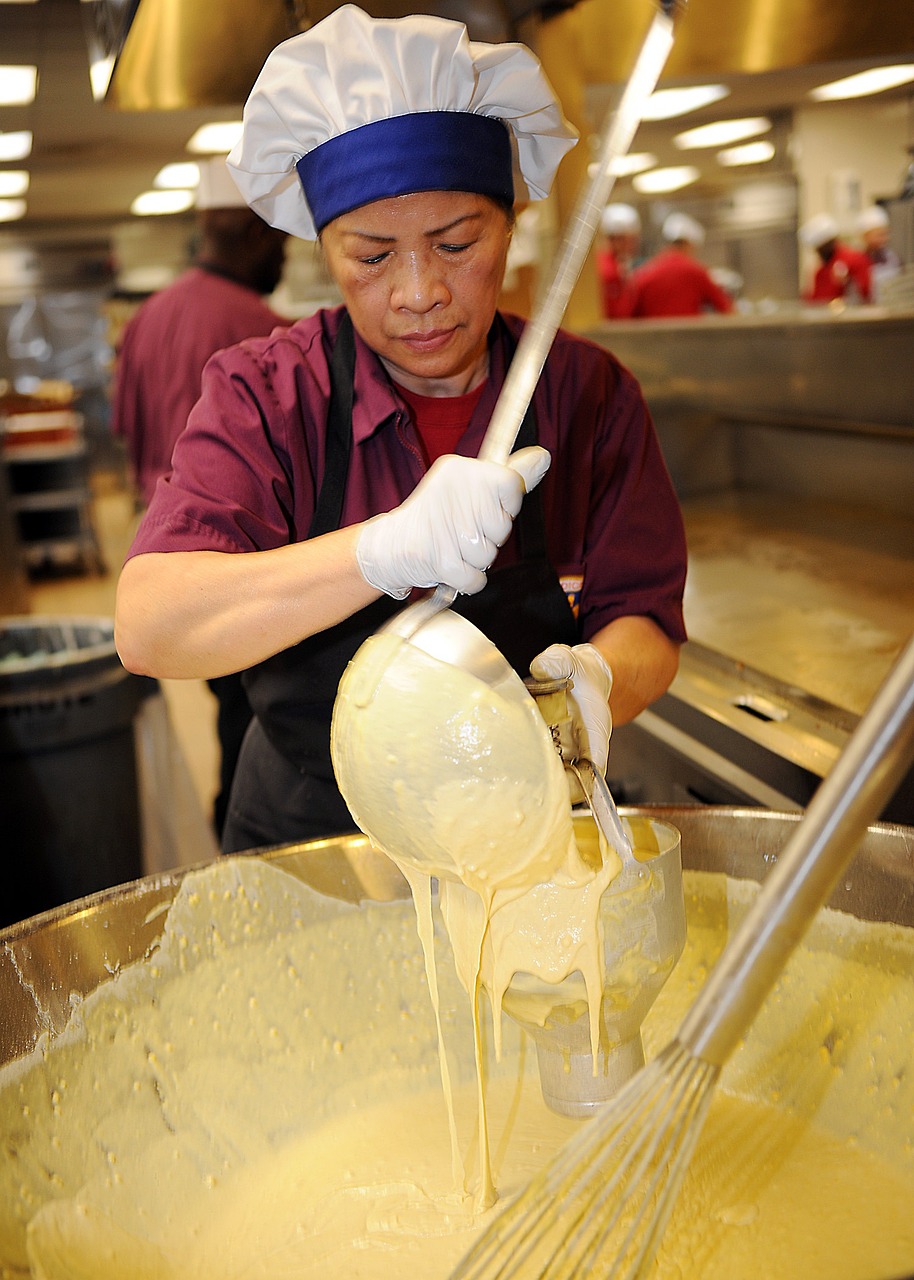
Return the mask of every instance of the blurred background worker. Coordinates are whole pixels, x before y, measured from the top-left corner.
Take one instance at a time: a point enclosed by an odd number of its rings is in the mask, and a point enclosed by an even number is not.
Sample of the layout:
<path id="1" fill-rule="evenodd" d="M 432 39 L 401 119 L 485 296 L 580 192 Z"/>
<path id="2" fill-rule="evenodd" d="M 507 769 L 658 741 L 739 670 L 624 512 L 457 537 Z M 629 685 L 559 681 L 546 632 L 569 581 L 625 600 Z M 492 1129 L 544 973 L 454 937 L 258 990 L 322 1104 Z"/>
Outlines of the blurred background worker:
<path id="1" fill-rule="evenodd" d="M 836 220 L 827 213 L 820 213 L 811 218 L 799 229 L 801 243 L 818 255 L 819 263 L 809 287 L 803 294 L 804 301 L 814 304 L 825 304 L 839 299 L 854 303 L 871 301 L 871 265 L 867 255 L 840 242 Z"/>
<path id="2" fill-rule="evenodd" d="M 223 156 L 202 163 L 196 203 L 198 244 L 192 265 L 170 285 L 148 298 L 127 324 L 118 345 L 112 406 L 112 429 L 125 440 L 138 498 L 148 505 L 160 477 L 170 473 L 173 447 L 200 395 L 203 367 L 215 352 L 251 337 L 268 335 L 277 327 L 291 323 L 271 310 L 262 299 L 276 289 L 284 268 L 287 234 L 268 225 L 246 205 L 227 168 Z M 220 776 L 213 817 L 217 835 L 221 835 L 231 783 L 241 743 L 252 713 L 238 673 L 208 681 L 218 701 L 217 729 L 220 748 Z"/>
<path id="3" fill-rule="evenodd" d="M 602 239 L 596 251 L 595 260 L 600 290 L 601 312 L 605 319 L 615 319 L 625 314 L 623 296 L 627 281 L 636 261 L 640 245 L 641 229 L 640 217 L 633 206 L 621 203 L 608 204 L 602 215 L 600 228 Z"/>
<path id="4" fill-rule="evenodd" d="M 898 274 L 901 268 L 901 260 L 890 244 L 890 221 L 886 211 L 881 205 L 871 205 L 861 213 L 857 223 L 857 231 L 861 238 L 864 253 L 869 260 L 872 302 L 879 302 L 881 289 L 885 282 Z"/>
<path id="5" fill-rule="evenodd" d="M 704 242 L 704 229 L 696 220 L 680 212 L 673 212 L 664 220 L 662 235 L 668 246 L 632 273 L 623 297 L 622 308 L 624 314 L 636 318 L 696 316 L 706 311 L 728 313 L 733 310 L 733 303 L 728 293 L 715 282 L 706 268 L 695 256 L 697 250 Z"/>

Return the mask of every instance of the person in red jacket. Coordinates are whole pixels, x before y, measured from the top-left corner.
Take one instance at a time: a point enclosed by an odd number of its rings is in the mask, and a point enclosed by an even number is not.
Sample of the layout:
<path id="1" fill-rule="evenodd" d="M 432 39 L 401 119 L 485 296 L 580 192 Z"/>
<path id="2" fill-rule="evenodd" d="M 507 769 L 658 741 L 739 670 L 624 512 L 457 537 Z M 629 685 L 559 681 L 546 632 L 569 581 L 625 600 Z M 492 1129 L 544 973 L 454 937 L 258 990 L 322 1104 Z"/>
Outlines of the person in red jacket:
<path id="1" fill-rule="evenodd" d="M 799 234 L 800 240 L 806 247 L 815 251 L 820 261 L 809 288 L 803 293 L 803 300 L 814 305 L 826 304 L 836 300 L 869 303 L 872 299 L 871 264 L 866 255 L 840 242 L 837 223 L 830 215 L 823 213 L 814 216 L 802 225 Z"/>
<path id="2" fill-rule="evenodd" d="M 606 206 L 601 218 L 602 243 L 598 246 L 595 256 L 595 263 L 599 285 L 602 317 L 606 319 L 615 319 L 625 314 L 624 292 L 639 248 L 641 231 L 640 218 L 635 208 L 628 204 L 612 203 Z"/>
<path id="3" fill-rule="evenodd" d="M 704 230 L 696 220 L 683 213 L 675 212 L 666 217 L 662 230 L 663 237 L 669 246 L 631 274 L 623 303 L 623 314 L 635 318 L 682 317 L 699 315 L 707 311 L 730 313 L 733 309 L 732 299 L 712 278 L 706 268 L 695 256 L 695 249 L 704 242 Z"/>

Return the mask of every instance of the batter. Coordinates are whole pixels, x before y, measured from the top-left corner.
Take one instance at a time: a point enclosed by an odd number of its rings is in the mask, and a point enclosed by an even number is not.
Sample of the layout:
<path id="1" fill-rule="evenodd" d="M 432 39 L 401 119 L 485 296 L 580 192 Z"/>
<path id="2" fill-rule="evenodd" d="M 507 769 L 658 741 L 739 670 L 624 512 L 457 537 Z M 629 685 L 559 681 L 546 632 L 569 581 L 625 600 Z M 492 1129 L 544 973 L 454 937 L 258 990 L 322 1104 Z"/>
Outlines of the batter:
<path id="1" fill-rule="evenodd" d="M 390 632 L 371 636 L 356 654 L 340 682 L 331 729 L 331 753 L 339 787 L 359 827 L 404 871 L 416 903 L 434 1003 L 435 965 L 430 930 L 431 876 L 441 880 L 441 905 L 458 972 L 473 1008 L 479 1097 L 479 1166 L 477 1208 L 489 1207 L 497 1198 L 490 1157 L 484 1081 L 485 1067 L 478 1022 L 480 989 L 485 989 L 495 1012 L 495 1050 L 500 1055 L 502 1001 L 515 973 L 524 973 L 554 987 L 575 972 L 583 976 L 590 1019 L 592 1057 L 598 1058 L 599 1016 L 605 977 L 600 900 L 622 865 L 617 854 L 603 844 L 602 853 L 585 858 L 576 845 L 564 770 L 540 711 L 517 675 L 506 665 L 494 686 Z M 448 617 L 447 624 L 475 633 L 464 620 Z"/>
<path id="2" fill-rule="evenodd" d="M 147 961 L 124 970 L 78 1007 L 66 1033 L 0 1072 L 0 1254 L 8 1277 L 31 1273 L 40 1280 L 251 1280 L 261 1277 L 444 1278 L 489 1217 L 452 1180 L 446 1119 L 438 1076 L 437 1037 L 410 903 L 349 906 L 321 898 L 271 864 L 229 859 L 187 878 L 169 915 L 159 950 Z M 756 1280 L 882 1280 L 914 1268 L 914 1074 L 910 1069 L 910 1028 L 914 1023 L 914 938 L 911 930 L 824 913 L 726 1070 L 655 1271 L 660 1280 Z M 545 1110 L 522 1034 L 506 1020 L 502 1063 L 493 1063 L 489 1102 L 494 1172 L 502 1196 L 510 1196 L 578 1125 Z M 685 873 L 689 930 L 685 953 L 644 1025 L 648 1056 L 668 1041 L 754 890 L 719 876 Z M 470 1157 L 476 1143 L 473 1032 L 445 937 L 437 938 L 438 973 L 461 1152 Z"/>

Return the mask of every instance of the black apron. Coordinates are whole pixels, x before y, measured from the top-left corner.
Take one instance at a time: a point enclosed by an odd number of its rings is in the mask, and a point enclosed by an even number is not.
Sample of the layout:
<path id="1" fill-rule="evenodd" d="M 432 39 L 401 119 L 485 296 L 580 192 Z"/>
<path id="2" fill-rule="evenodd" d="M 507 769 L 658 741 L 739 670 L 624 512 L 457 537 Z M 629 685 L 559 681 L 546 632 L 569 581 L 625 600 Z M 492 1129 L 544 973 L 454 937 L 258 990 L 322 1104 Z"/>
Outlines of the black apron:
<path id="1" fill-rule="evenodd" d="M 346 666 L 362 643 L 405 604 L 384 596 L 351 617 L 248 670 L 242 678 L 255 716 L 246 736 L 233 785 L 223 841 L 224 852 L 345 833 L 357 829 L 334 780 L 330 752 L 330 720 L 338 686 Z M 452 607 L 486 634 L 523 678 L 529 674 L 529 661 L 551 643 L 578 643 L 578 627 L 566 595 L 547 557 L 543 500 L 538 489 L 525 499 L 511 536 L 517 538 L 518 562 L 489 570 L 486 588 L 473 596 L 459 596 Z M 351 320 L 344 312 L 331 360 L 325 468 L 308 539 L 336 530 L 340 525 L 352 439 L 352 414 L 355 344 Z M 517 448 L 537 443 L 537 428 L 531 404 L 518 434 Z M 508 364 L 514 350 L 514 338 L 498 318 Z"/>

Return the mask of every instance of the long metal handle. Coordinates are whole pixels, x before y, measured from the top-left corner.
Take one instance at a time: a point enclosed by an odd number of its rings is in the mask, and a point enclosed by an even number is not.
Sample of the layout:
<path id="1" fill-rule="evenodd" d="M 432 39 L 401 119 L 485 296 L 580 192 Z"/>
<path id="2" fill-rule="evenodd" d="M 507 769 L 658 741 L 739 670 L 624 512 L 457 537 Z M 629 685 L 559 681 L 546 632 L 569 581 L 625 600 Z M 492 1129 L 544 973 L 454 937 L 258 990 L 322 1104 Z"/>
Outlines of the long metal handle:
<path id="1" fill-rule="evenodd" d="M 751 908 L 718 961 L 678 1033 L 677 1039 L 697 1056 L 721 1066 L 749 1026 L 796 945 L 838 881 L 869 825 L 880 813 L 914 759 L 914 641 L 912 637 L 876 695 L 831 771 L 813 796 L 803 819 L 779 856 Z"/>
<path id="2" fill-rule="evenodd" d="M 632 844 L 604 777 L 590 760 L 582 759 L 567 763 L 579 782 L 600 830 L 626 864 L 635 862 Z"/>
<path id="3" fill-rule="evenodd" d="M 644 107 L 661 74 L 673 43 L 673 21 L 666 11 L 655 15 L 613 118 L 607 129 L 593 176 L 583 190 L 532 315 L 523 332 L 478 456 L 484 459 L 504 463 L 511 452 L 528 405 L 598 227 L 606 203 L 615 181 L 614 161 L 627 153 L 643 114 Z"/>

